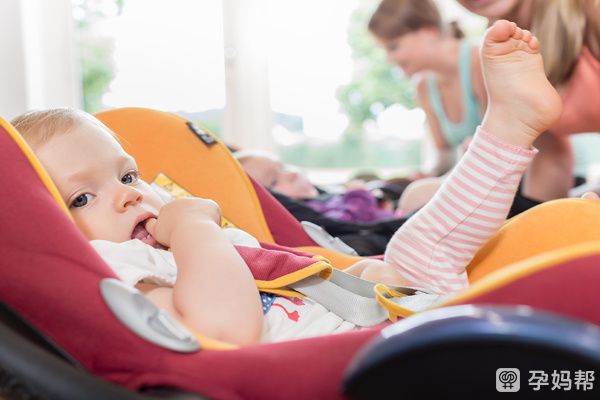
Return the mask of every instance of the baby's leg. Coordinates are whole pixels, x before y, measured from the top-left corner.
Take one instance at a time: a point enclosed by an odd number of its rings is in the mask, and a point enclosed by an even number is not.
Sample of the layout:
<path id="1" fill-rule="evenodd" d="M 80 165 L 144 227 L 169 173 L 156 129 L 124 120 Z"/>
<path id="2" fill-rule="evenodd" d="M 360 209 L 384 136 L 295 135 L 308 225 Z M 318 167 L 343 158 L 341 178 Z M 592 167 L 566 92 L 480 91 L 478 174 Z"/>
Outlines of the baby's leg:
<path id="1" fill-rule="evenodd" d="M 559 117 L 561 109 L 560 98 L 545 76 L 537 39 L 508 21 L 498 21 L 487 31 L 481 51 L 481 56 L 488 97 L 488 107 L 480 128 L 467 152 L 431 201 L 396 232 L 386 249 L 385 261 L 398 268 L 413 285 L 424 287 L 439 293 L 450 293 L 459 291 L 469 286 L 465 268 L 476 252 L 504 222 L 523 172 L 535 154 L 532 144 L 538 135 L 545 130 Z"/>

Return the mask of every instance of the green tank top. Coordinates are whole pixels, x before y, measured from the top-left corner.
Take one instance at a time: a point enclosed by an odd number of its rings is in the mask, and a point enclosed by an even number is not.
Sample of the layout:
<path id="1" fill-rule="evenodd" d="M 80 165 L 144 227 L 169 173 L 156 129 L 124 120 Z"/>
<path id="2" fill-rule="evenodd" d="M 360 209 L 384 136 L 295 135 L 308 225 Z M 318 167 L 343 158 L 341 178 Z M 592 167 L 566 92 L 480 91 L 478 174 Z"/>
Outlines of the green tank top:
<path id="1" fill-rule="evenodd" d="M 471 80 L 471 69 L 470 58 L 471 44 L 464 40 L 459 47 L 459 73 L 463 102 L 463 118 L 461 122 L 455 123 L 449 121 L 445 112 L 439 90 L 434 77 L 427 77 L 428 96 L 432 109 L 438 120 L 443 135 L 448 142 L 453 147 L 458 147 L 468 136 L 473 136 L 477 127 L 481 122 L 481 116 L 480 107 L 473 90 Z"/>

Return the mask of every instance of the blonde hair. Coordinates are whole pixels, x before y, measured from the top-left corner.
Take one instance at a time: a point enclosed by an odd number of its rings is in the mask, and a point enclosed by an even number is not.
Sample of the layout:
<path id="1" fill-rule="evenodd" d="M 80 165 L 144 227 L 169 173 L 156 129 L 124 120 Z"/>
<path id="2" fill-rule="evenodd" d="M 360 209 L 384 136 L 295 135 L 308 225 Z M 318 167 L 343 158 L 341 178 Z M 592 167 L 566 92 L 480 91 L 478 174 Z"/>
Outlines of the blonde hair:
<path id="1" fill-rule="evenodd" d="M 371 17 L 368 26 L 369 31 L 378 38 L 385 40 L 391 40 L 408 33 L 416 31 L 422 28 L 432 27 L 453 37 L 459 39 L 465 37 L 456 21 L 451 22 L 447 27 L 443 26 L 441 17 L 438 9 L 433 0 L 382 0 Z"/>
<path id="2" fill-rule="evenodd" d="M 58 108 L 46 110 L 33 110 L 20 115 L 14 118 L 11 123 L 15 128 L 23 137 L 28 144 L 35 150 L 44 144 L 49 140 L 56 135 L 67 133 L 72 127 L 83 122 L 89 122 L 99 126 L 114 135 L 112 131 L 90 114 L 80 110 L 68 108 Z"/>
<path id="3" fill-rule="evenodd" d="M 535 10 L 531 27 L 531 31 L 541 40 L 541 52 L 547 77 L 553 85 L 560 85 L 569 79 L 581 54 L 583 45 L 587 20 L 582 0 L 538 0 L 535 5 Z"/>

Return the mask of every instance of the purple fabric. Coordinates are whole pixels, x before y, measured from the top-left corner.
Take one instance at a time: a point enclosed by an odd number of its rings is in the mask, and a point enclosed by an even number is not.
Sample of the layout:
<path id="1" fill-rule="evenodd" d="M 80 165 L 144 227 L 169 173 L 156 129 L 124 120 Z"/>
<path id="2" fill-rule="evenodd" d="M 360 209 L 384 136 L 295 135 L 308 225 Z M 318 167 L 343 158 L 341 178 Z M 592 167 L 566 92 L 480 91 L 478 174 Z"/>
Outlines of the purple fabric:
<path id="1" fill-rule="evenodd" d="M 393 211 L 385 210 L 379 208 L 377 199 L 367 190 L 358 189 L 349 191 L 342 195 L 335 195 L 325 200 L 313 200 L 306 202 L 310 207 L 328 217 L 344 221 L 355 222 L 373 222 L 394 217 Z"/>

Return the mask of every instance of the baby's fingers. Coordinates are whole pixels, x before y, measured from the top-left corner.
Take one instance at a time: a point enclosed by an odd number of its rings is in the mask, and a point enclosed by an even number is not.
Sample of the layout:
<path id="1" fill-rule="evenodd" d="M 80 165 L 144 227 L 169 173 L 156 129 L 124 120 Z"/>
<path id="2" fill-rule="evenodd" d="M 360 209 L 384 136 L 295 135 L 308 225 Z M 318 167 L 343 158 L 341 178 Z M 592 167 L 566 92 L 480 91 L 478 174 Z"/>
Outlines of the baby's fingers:
<path id="1" fill-rule="evenodd" d="M 146 221 L 145 226 L 145 228 L 151 236 L 156 237 L 155 232 L 156 234 L 156 227 L 157 219 L 155 218 L 150 218 Z"/>

